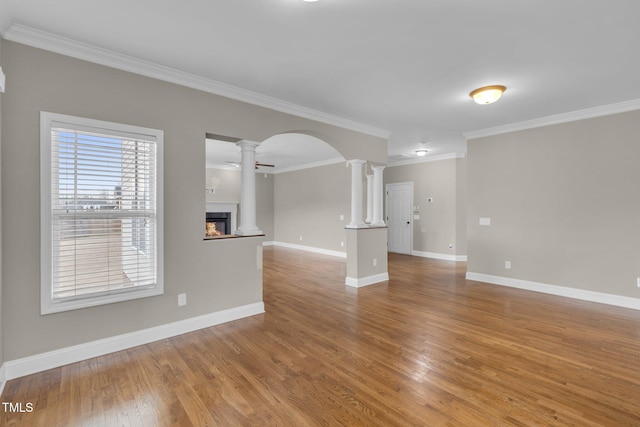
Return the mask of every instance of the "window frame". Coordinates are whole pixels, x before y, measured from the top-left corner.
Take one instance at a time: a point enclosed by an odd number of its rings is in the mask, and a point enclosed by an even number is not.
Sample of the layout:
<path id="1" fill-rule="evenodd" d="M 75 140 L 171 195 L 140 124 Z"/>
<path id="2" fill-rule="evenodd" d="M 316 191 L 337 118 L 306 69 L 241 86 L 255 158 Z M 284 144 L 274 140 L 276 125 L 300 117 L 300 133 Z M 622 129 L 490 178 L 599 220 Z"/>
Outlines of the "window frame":
<path id="1" fill-rule="evenodd" d="M 160 130 L 125 124 L 41 111 L 40 116 L 40 191 L 41 213 L 40 227 L 41 243 L 41 315 L 48 314 L 155 296 L 164 294 L 164 232 L 163 171 L 163 140 L 164 132 Z M 56 127 L 54 123 L 69 125 L 70 129 L 83 130 L 89 129 L 117 136 L 134 135 L 141 139 L 155 140 L 156 148 L 156 205 L 155 214 L 156 228 L 156 279 L 155 284 L 141 287 L 117 289 L 93 295 L 89 294 L 63 300 L 53 300 L 53 249 L 54 235 L 52 227 L 54 214 L 52 206 L 53 196 L 51 189 L 52 169 L 52 128 Z"/>

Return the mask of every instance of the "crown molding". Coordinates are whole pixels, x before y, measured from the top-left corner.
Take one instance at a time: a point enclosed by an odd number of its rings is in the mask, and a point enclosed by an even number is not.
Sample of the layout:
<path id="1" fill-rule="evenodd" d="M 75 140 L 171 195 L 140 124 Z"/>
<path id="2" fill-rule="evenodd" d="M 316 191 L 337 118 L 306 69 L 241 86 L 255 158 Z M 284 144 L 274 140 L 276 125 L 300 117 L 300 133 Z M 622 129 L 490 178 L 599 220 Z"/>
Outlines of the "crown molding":
<path id="1" fill-rule="evenodd" d="M 277 174 L 290 172 L 295 171 L 308 169 L 317 167 L 324 166 L 345 162 L 345 158 L 339 157 L 341 158 L 334 158 L 315 162 L 309 163 L 283 168 L 276 168 L 271 171 L 260 171 L 260 173 L 268 173 Z"/>
<path id="2" fill-rule="evenodd" d="M 414 158 L 406 160 L 391 162 L 387 163 L 387 167 L 391 167 L 423 163 L 445 160 L 461 158 L 465 158 L 465 153 L 461 153 L 453 152 L 439 155 L 431 156 L 428 155 L 423 157 Z"/>
<path id="3" fill-rule="evenodd" d="M 262 107 L 377 137 L 388 139 L 390 135 L 389 131 L 305 107 L 272 97 L 248 90 L 154 63 L 75 40 L 43 31 L 19 24 L 14 24 L 4 34 L 5 39 L 11 41 L 94 63 L 195 89 Z"/>
<path id="4" fill-rule="evenodd" d="M 632 111 L 640 109 L 640 99 L 636 99 L 627 101 L 591 108 L 560 114 L 500 126 L 479 130 L 464 132 L 463 135 L 467 140 L 530 129 L 582 120 Z"/>
<path id="5" fill-rule="evenodd" d="M 255 174 L 269 174 L 273 175 L 295 171 L 304 170 L 317 167 L 330 165 L 345 162 L 345 158 L 339 157 L 341 158 L 335 158 L 314 162 L 283 168 L 276 167 L 272 169 L 257 170 Z M 228 165 L 206 163 L 206 168 L 210 169 L 231 170 L 240 172 L 241 168 Z"/>

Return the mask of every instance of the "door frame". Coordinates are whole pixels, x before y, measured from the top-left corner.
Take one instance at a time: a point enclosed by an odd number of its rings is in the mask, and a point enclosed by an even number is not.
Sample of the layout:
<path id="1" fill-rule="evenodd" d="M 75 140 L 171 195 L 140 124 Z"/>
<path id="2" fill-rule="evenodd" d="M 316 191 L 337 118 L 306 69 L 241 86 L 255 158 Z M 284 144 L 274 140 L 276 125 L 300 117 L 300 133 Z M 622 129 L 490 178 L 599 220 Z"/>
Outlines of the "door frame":
<path id="1" fill-rule="evenodd" d="M 413 213 L 414 191 L 414 185 L 413 181 L 409 182 L 387 183 L 385 186 L 385 216 L 389 233 L 391 230 L 388 223 L 389 203 L 388 195 L 390 187 L 403 185 L 404 186 L 408 185 L 410 189 L 410 197 L 409 216 L 410 220 L 409 235 L 409 251 L 405 254 L 412 255 L 413 253 L 413 236 L 414 230 L 413 225 Z"/>

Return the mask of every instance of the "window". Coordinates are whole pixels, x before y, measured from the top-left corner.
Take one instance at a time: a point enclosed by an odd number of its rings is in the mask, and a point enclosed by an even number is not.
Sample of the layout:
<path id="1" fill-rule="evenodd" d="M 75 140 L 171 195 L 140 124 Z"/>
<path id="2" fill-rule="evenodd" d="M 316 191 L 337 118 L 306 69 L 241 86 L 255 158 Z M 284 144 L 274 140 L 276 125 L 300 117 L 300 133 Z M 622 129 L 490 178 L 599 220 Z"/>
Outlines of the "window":
<path id="1" fill-rule="evenodd" d="M 44 314 L 163 294 L 162 256 L 163 252 L 162 191 L 162 158 L 163 136 L 162 131 L 45 112 L 41 112 L 41 261 L 42 265 L 41 310 Z"/>

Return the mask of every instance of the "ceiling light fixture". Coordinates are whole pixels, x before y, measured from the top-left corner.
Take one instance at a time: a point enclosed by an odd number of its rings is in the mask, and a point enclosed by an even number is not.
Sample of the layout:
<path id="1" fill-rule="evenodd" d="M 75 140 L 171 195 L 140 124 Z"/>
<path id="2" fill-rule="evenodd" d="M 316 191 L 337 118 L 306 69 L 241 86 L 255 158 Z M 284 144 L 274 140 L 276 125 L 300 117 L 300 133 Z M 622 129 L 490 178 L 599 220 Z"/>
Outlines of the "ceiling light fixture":
<path id="1" fill-rule="evenodd" d="M 477 104 L 490 104 L 497 101 L 502 95 L 502 94 L 506 89 L 506 87 L 501 85 L 490 85 L 473 90 L 469 95 Z"/>
<path id="2" fill-rule="evenodd" d="M 425 146 L 428 143 L 426 142 L 422 142 L 421 144 L 421 148 L 418 149 L 414 151 L 415 155 L 419 157 L 423 157 L 427 155 L 428 151 Z"/>

